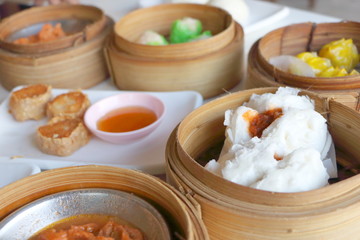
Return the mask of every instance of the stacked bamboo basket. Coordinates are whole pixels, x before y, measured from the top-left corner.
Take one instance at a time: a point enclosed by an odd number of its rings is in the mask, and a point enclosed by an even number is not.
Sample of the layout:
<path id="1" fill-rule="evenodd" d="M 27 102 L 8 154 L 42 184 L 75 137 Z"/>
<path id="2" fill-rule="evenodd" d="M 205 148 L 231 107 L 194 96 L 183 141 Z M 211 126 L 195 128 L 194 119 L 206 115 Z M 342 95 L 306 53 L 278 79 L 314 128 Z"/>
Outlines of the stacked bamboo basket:
<path id="1" fill-rule="evenodd" d="M 112 79 L 117 87 L 125 90 L 158 91 L 194 90 L 200 92 L 205 99 L 221 94 L 239 84 L 243 76 L 243 54 L 244 36 L 242 27 L 233 20 L 230 14 L 219 8 L 205 5 L 191 4 L 164 4 L 156 6 L 137 10 L 128 14 L 115 24 L 114 32 L 107 42 L 105 50 Z M 161 46 L 152 46 L 136 43 L 137 39 L 147 30 L 152 30 L 166 36 L 169 34 L 172 23 L 176 20 L 186 17 L 190 17 L 201 20 L 204 29 L 212 31 L 213 37 L 199 41 Z"/>
<path id="2" fill-rule="evenodd" d="M 275 92 L 277 88 L 260 88 L 237 92 L 214 100 L 198 108 L 188 115 L 180 124 L 169 139 L 166 151 L 167 171 L 168 182 L 175 186 L 193 202 L 199 204 L 202 217 L 207 228 L 211 239 L 295 239 L 299 240 L 304 239 L 355 239 L 360 232 L 360 176 L 356 175 L 349 178 L 319 189 L 305 192 L 293 193 L 276 193 L 254 189 L 236 184 L 226 180 L 206 170 L 199 162 L 204 153 L 209 155 L 207 160 L 216 159 L 221 149 L 214 146 L 222 146 L 224 139 L 224 112 L 228 109 L 234 109 L 249 99 L 252 94 L 260 94 L 270 92 Z M 317 111 L 321 113 L 327 120 L 330 132 L 336 145 L 338 164 L 349 166 L 358 166 L 360 162 L 360 149 L 357 145 L 360 140 L 360 116 L 357 111 L 333 100 L 321 97 L 317 94 L 306 91 L 301 91 L 315 101 Z"/>
<path id="3" fill-rule="evenodd" d="M 209 238 L 205 227 L 195 206 L 177 191 L 169 185 L 157 178 L 137 171 L 105 166 L 80 166 L 50 170 L 25 178 L 4 187 L 0 191 L 0 220 L 4 218 L 17 209 L 35 200 L 48 195 L 68 190 L 92 188 L 101 188 L 119 190 L 134 194 L 152 204 L 164 217 L 169 227 L 173 239 L 202 240 L 208 240 Z"/>
<path id="4" fill-rule="evenodd" d="M 314 91 L 325 97 L 329 97 L 358 110 L 360 106 L 359 105 L 360 76 L 351 76 L 331 78 L 309 77 L 294 75 L 277 69 L 268 62 L 271 57 L 282 55 L 296 55 L 302 52 L 309 51 L 318 51 L 323 45 L 342 38 L 349 39 L 353 39 L 354 44 L 360 49 L 360 22 L 352 22 L 324 23 L 317 24 L 309 22 L 305 23 L 295 24 L 280 28 L 268 33 L 254 44 L 251 48 L 248 57 L 248 61 L 247 78 L 244 85 L 246 89 L 261 87 L 267 87 L 282 86 L 286 85 Z"/>
<path id="5" fill-rule="evenodd" d="M 96 7 L 81 5 L 55 5 L 57 6 L 36 7 L 19 12 L 4 19 L 0 24 L 0 82 L 6 89 L 10 90 L 17 86 L 22 85 L 42 83 L 51 85 L 56 88 L 88 88 L 97 84 L 106 79 L 109 75 L 103 50 L 105 39 L 111 31 L 114 23 L 110 18 L 106 17 L 102 11 Z M 38 24 L 57 22 L 64 20 L 78 21 L 80 23 L 87 23 L 82 29 L 75 32 L 68 32 L 66 37 L 47 42 L 36 43 L 23 45 L 13 43 L 11 37 L 18 32 Z"/>

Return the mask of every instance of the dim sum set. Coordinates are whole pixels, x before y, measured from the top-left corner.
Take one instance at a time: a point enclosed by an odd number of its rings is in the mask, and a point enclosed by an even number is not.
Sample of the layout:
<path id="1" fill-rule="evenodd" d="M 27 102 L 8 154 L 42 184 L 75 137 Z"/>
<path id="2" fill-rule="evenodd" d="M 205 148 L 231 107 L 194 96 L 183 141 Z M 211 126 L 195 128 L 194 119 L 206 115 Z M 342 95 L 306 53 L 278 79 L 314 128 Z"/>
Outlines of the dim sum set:
<path id="1" fill-rule="evenodd" d="M 202 203 L 204 198 L 197 198 L 196 179 L 197 175 L 188 181 L 180 183 L 193 166 L 198 177 L 211 176 L 199 184 L 206 189 L 217 188 L 221 179 L 228 182 L 223 185 L 225 190 L 238 188 L 242 190 L 232 193 L 237 197 L 242 194 L 242 198 L 250 199 L 241 209 L 239 217 L 243 217 L 253 209 L 264 202 L 275 205 L 281 210 L 276 217 L 282 221 L 281 214 L 286 215 L 285 210 L 281 209 L 283 202 L 277 204 L 277 193 L 303 194 L 328 186 L 330 178 L 338 178 L 334 143 L 328 129 L 328 120 L 322 114 L 315 110 L 315 101 L 306 95 L 300 95 L 300 89 L 288 87 L 280 87 L 272 93 L 253 94 L 244 102 L 232 105 L 220 113 L 222 121 L 221 128 L 211 123 L 213 116 L 207 116 L 210 120 L 204 125 L 197 122 L 195 128 L 176 132 L 178 142 L 175 147 L 170 144 L 174 139 L 170 137 L 167 151 L 168 173 L 170 181 L 180 189 L 189 198 Z M 52 98 L 50 85 L 36 84 L 12 92 L 9 101 L 9 111 L 17 121 L 38 120 L 48 117 L 48 123 L 36 129 L 36 138 L 39 149 L 45 153 L 60 156 L 68 156 L 89 142 L 92 135 L 83 122 L 84 114 L 91 104 L 86 95 L 80 91 L 72 91 Z M 343 38 L 323 45 L 318 52 L 312 51 L 301 52 L 296 55 L 284 55 L 269 58 L 269 63 L 283 71 L 301 76 L 312 77 L 339 77 L 360 75 L 355 69 L 359 62 L 358 51 L 351 38 Z M 212 35 L 210 31 L 204 31 L 200 20 L 189 16 L 173 21 L 168 38 L 152 30 L 145 31 L 134 43 L 155 46 L 184 43 L 210 38 Z M 73 225 L 68 229 L 49 229 L 40 235 L 39 239 L 54 239 L 84 235 L 85 239 L 143 239 L 143 235 L 136 230 L 109 221 L 104 226 L 89 224 Z M 225 138 L 219 156 L 211 159 L 201 167 L 191 158 L 211 145 L 216 137 L 221 136 Z M 225 224 L 215 224 L 214 229 L 209 229 L 213 239 L 234 239 L 231 234 L 237 231 L 221 231 Z M 181 149 L 177 156 L 187 157 L 187 169 L 176 172 L 178 166 L 170 161 L 173 156 L 170 151 L 177 148 Z M 218 207 L 223 199 L 230 200 L 225 207 L 220 207 L 222 211 L 232 204 L 242 202 L 238 199 L 218 195 L 214 209 Z M 200 141 L 205 137 L 206 146 L 199 147 L 195 144 L 182 144 L 195 135 Z M 212 222 L 209 204 L 202 209 L 205 223 L 211 226 Z M 184 130 L 184 126 L 190 122 L 195 113 L 193 113 L 179 125 L 179 129 Z M 196 133 L 203 126 L 208 127 L 205 133 Z M 229 218 L 239 213 L 234 211 L 224 216 Z M 262 196 L 257 192 L 264 192 L 264 197 L 251 199 L 251 196 Z M 218 181 L 214 185 L 208 184 L 210 178 Z M 291 200 L 285 203 L 286 209 L 293 204 Z M 127 54 L 120 52 L 118 56 L 128 58 Z M 241 228 L 243 224 L 237 224 L 232 228 Z M 136 72 L 149 73 L 135 68 Z M 275 231 L 281 236 L 284 230 Z M 188 148 L 196 153 L 187 153 Z M 268 207 L 261 206 L 260 212 Z M 222 107 L 227 105 L 218 101 Z M 124 69 L 130 69 L 126 63 Z M 227 238 L 219 237 L 228 234 Z M 250 213 L 251 217 L 258 216 Z M 154 57 L 149 60 L 155 62 Z M 215 230 L 217 225 L 220 231 Z"/>
<path id="2" fill-rule="evenodd" d="M 325 45 L 320 49 L 319 53 L 315 52 L 304 52 L 300 53 L 296 56 L 287 55 L 283 55 L 270 58 L 269 62 L 281 70 L 297 75 L 309 77 L 337 77 L 359 75 L 359 72 L 355 68 L 359 63 L 359 57 L 358 50 L 352 39 L 342 39 L 333 41 Z"/>

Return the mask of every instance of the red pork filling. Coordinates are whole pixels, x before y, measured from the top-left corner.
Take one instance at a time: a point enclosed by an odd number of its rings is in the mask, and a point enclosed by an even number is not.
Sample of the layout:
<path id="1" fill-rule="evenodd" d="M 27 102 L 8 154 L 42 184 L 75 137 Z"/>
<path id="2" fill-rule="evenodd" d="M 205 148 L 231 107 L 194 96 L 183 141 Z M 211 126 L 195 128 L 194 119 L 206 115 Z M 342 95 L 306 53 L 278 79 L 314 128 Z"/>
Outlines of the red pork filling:
<path id="1" fill-rule="evenodd" d="M 249 130 L 250 134 L 252 137 L 256 136 L 260 138 L 262 136 L 262 132 L 275 120 L 283 115 L 282 109 L 280 108 L 276 108 L 263 112 L 265 113 L 260 113 L 254 117 L 251 118 L 249 122 Z"/>

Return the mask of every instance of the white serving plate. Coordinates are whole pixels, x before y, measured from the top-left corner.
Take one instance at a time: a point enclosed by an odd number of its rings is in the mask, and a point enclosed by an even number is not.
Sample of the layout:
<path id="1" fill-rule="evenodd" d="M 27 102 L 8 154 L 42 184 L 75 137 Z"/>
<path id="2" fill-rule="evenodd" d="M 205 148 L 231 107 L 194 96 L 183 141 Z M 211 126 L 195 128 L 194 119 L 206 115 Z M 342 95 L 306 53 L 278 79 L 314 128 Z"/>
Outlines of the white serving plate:
<path id="1" fill-rule="evenodd" d="M 9 96 L 4 100 L 0 106 L 0 164 L 3 162 L 29 162 L 37 165 L 44 170 L 63 167 L 94 164 L 115 166 L 132 169 L 140 170 L 150 174 L 163 174 L 165 170 L 165 149 L 168 137 L 180 121 L 189 113 L 203 103 L 203 98 L 198 92 L 192 91 L 179 91 L 175 92 L 146 92 L 158 97 L 164 101 L 167 110 L 164 118 L 160 126 L 152 133 L 148 136 L 136 142 L 125 145 L 107 143 L 98 138 L 93 136 L 89 143 L 71 155 L 66 157 L 60 157 L 46 154 L 41 152 L 36 145 L 35 138 L 35 134 L 37 127 L 46 123 L 47 118 L 37 121 L 31 120 L 23 122 L 16 121 L 8 111 L 8 104 Z M 126 91 L 105 91 L 83 90 L 88 96 L 91 102 L 94 103 L 102 98 L 121 93 Z M 62 89 L 53 89 L 53 96 L 69 91 Z"/>
<path id="2" fill-rule="evenodd" d="M 286 17 L 289 13 L 289 8 L 281 5 L 262 1 L 246 0 L 249 10 L 249 17 L 241 23 L 243 27 L 245 33 L 249 33 L 258 30 L 274 23 Z"/>
<path id="3" fill-rule="evenodd" d="M 8 162 L 0 162 L 0 188 L 5 186 L 11 183 L 26 177 L 40 172 L 41 170 L 38 166 L 32 163 L 28 162 L 29 163 L 16 162 L 12 162 L 6 161 Z"/>

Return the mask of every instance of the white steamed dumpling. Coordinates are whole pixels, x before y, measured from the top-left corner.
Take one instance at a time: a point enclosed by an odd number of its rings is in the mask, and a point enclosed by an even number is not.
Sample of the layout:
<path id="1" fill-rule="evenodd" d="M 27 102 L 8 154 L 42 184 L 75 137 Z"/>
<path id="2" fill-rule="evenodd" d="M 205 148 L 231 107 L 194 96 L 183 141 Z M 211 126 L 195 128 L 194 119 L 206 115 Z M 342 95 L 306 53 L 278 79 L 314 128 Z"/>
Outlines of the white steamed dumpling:
<path id="1" fill-rule="evenodd" d="M 295 75 L 310 77 L 315 77 L 315 73 L 312 67 L 300 59 L 294 56 L 288 55 L 282 55 L 280 56 L 273 57 L 269 59 L 269 63 L 271 64 L 282 71 L 291 73 Z"/>

